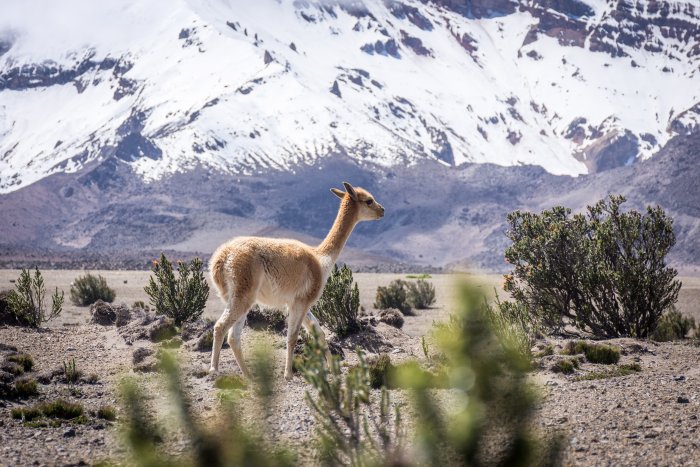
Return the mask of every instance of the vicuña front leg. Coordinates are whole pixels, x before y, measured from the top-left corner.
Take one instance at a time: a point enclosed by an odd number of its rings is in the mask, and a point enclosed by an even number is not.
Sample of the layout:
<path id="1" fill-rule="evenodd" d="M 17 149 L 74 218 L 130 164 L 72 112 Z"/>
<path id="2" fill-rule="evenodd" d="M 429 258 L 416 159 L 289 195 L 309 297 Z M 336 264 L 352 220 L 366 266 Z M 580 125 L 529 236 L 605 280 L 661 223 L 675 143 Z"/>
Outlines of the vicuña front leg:
<path id="1" fill-rule="evenodd" d="M 293 375 L 293 354 L 302 322 L 305 316 L 305 309 L 293 308 L 290 307 L 288 318 L 287 347 L 287 353 L 284 378 L 288 381 L 292 379 Z"/>

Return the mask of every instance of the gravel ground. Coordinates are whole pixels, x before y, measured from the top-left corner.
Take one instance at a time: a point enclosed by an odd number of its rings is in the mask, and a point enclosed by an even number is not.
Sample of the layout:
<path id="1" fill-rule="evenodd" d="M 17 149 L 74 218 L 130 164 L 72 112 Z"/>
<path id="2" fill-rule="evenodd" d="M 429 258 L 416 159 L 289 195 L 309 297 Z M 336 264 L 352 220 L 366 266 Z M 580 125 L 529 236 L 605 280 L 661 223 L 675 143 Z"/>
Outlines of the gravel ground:
<path id="1" fill-rule="evenodd" d="M 624 349 L 621 363 L 639 363 L 643 371 L 628 376 L 594 380 L 578 379 L 607 366 L 584 363 L 574 375 L 565 376 L 549 370 L 553 361 L 562 357 L 555 355 L 539 359 L 542 367 L 531 376 L 542 388 L 543 398 L 536 423 L 544 432 L 565 434 L 564 461 L 571 465 L 700 465 L 698 422 L 700 411 L 700 348 L 692 343 L 663 343 L 618 339 L 609 342 Z M 0 343 L 12 346 L 33 356 L 36 366 L 29 376 L 43 375 L 61 367 L 64 362 L 75 358 L 77 366 L 85 375 L 96 374 L 97 383 L 70 385 L 54 378 L 51 383 L 39 385 L 40 395 L 27 401 L 0 401 L 0 465 L 70 465 L 125 459 L 127 454 L 120 441 L 118 424 L 99 419 L 90 413 L 105 405 L 117 406 L 119 418 L 118 384 L 125 377 L 137 377 L 145 392 L 150 412 L 165 413 L 164 449 L 176 455 L 187 448 L 183 433 L 169 428 L 174 415 L 167 410 L 168 399 L 161 387 L 161 376 L 156 373 L 133 373 L 132 355 L 136 347 L 156 349 L 160 346 L 144 340 L 128 345 L 113 326 L 87 325 L 88 309 L 75 307 L 67 302 L 63 316 L 40 330 L 0 326 Z M 254 345 L 262 342 L 273 350 L 276 366 L 275 397 L 268 423 L 269 438 L 292 446 L 301 453 L 300 464 L 313 463 L 313 417 L 304 399 L 307 386 L 299 376 L 289 382 L 283 381 L 284 337 L 269 332 L 246 329 L 243 336 L 244 354 L 250 359 Z M 408 317 L 401 332 L 381 323 L 376 329 L 382 343 L 395 362 L 411 358 L 423 359 L 420 340 L 434 322 L 442 320 L 449 314 L 454 276 L 438 275 L 431 279 L 437 290 L 438 304 L 431 310 L 420 311 L 416 317 Z M 182 362 L 185 387 L 192 401 L 194 411 L 206 424 L 215 419 L 219 408 L 218 391 L 213 388 L 213 378 L 200 373 L 208 367 L 209 353 L 195 351 L 187 344 L 177 351 Z M 89 414 L 84 424 L 67 424 L 54 428 L 31 428 L 10 417 L 11 408 L 59 398 L 80 402 Z M 147 299 L 142 290 L 149 273 L 137 271 L 102 271 L 110 284 L 117 289 L 117 303 Z M 678 308 L 700 320 L 700 279 L 685 277 Z M 371 311 L 375 288 L 401 276 L 388 274 L 356 274 L 363 306 Z M 68 292 L 70 282 L 82 271 L 45 271 L 47 290 L 59 286 Z M 231 350 L 224 348 L 220 370 L 222 374 L 239 374 Z M 251 423 L 261 423 L 260 411 L 254 403 L 242 408 L 241 417 Z M 205 315 L 216 319 L 221 306 L 214 295 L 208 302 Z M 18 276 L 17 271 L 0 271 L 0 289 L 12 287 L 9 280 Z M 501 280 L 496 276 L 473 276 L 488 291 Z M 395 404 L 407 404 L 406 393 L 396 390 L 391 393 Z M 348 364 L 356 362 L 348 342 L 346 352 Z M 549 340 L 557 350 L 563 347 L 563 340 Z"/>

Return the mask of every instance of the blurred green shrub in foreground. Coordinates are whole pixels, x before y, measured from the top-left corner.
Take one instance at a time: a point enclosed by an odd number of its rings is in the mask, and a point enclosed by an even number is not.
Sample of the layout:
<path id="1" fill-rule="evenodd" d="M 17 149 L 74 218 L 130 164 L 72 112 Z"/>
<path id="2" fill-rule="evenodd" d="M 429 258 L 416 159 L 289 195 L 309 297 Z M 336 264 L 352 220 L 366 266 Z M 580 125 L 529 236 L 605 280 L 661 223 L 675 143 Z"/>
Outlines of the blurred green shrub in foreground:
<path id="1" fill-rule="evenodd" d="M 511 466 L 554 465 L 558 463 L 559 437 L 548 440 L 533 431 L 537 393 L 527 380 L 530 358 L 505 341 L 498 320 L 490 316 L 483 297 L 475 288 L 466 285 L 461 288 L 459 306 L 448 324 L 435 328 L 434 340 L 440 366 L 439 375 L 425 370 L 416 361 L 399 365 L 385 372 L 392 388 L 407 388 L 413 408 L 411 437 L 407 436 L 405 422 L 391 396 L 397 393 L 386 388 L 372 390 L 373 377 L 362 353 L 358 348 L 359 365 L 343 370 L 337 358 L 327 359 L 326 349 L 313 337 L 308 340 L 299 369 L 308 385 L 306 399 L 316 421 L 317 458 L 322 465 L 376 466 L 417 465 L 492 465 Z M 194 416 L 173 357 L 164 352 L 162 366 L 179 420 L 177 430 L 185 433 L 189 450 L 176 459 L 159 448 L 158 431 L 143 402 L 144 396 L 133 381 L 124 384 L 126 432 L 133 464 L 139 466 L 186 465 L 218 466 L 223 465 L 293 465 L 296 457 L 292 451 L 270 445 L 259 431 L 268 429 L 268 417 L 280 416 L 271 407 L 271 400 L 278 391 L 288 390 L 288 386 L 275 388 L 270 356 L 255 358 L 253 388 L 244 391 L 232 390 L 222 397 L 214 420 L 207 420 L 207 428 Z M 260 400 L 263 415 L 255 426 L 244 426 L 238 413 L 239 403 L 254 404 Z"/>

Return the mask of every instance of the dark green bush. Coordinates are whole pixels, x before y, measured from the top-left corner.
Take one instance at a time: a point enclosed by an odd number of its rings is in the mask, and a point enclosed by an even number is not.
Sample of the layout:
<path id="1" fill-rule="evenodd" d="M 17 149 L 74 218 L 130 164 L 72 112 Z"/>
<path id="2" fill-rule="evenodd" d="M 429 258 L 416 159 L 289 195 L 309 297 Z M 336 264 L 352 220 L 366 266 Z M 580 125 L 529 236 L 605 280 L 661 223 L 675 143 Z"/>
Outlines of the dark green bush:
<path id="1" fill-rule="evenodd" d="M 35 407 L 19 408 L 13 408 L 11 411 L 12 418 L 15 419 L 27 421 L 31 421 L 41 417 L 43 415 L 41 411 L 38 407 L 34 406 Z"/>
<path id="2" fill-rule="evenodd" d="M 33 358 L 28 354 L 14 354 L 16 355 L 11 355 L 7 357 L 7 361 L 13 362 L 21 366 L 24 371 L 31 371 L 34 365 Z"/>
<path id="3" fill-rule="evenodd" d="M 35 268 L 35 272 L 33 278 L 28 270 L 22 269 L 14 290 L 10 291 L 6 297 L 7 306 L 11 313 L 16 317 L 18 324 L 25 324 L 32 327 L 37 327 L 53 318 L 61 314 L 64 297 L 64 292 L 58 293 L 57 287 L 52 297 L 52 302 L 51 309 L 47 310 L 45 302 L 45 288 L 43 278 L 38 268 Z"/>
<path id="4" fill-rule="evenodd" d="M 413 283 L 413 281 L 405 282 L 407 287 L 406 298 L 409 306 L 415 309 L 426 309 L 435 303 L 435 287 L 429 282 L 423 279 L 419 279 Z"/>
<path id="5" fill-rule="evenodd" d="M 392 281 L 387 287 L 379 286 L 377 289 L 374 307 L 379 310 L 393 308 L 400 310 L 405 315 L 411 315 L 412 313 L 411 306 L 408 301 L 407 296 L 407 282 L 399 279 Z"/>
<path id="6" fill-rule="evenodd" d="M 336 264 L 326 284 L 321 297 L 311 310 L 321 324 L 327 327 L 341 337 L 355 333 L 360 330 L 359 311 L 359 290 L 357 284 L 353 284 L 353 278 L 351 269 L 345 265 L 339 269 Z"/>
<path id="7" fill-rule="evenodd" d="M 162 253 L 159 261 L 154 261 L 152 269 L 153 275 L 149 279 L 149 283 L 144 289 L 150 298 L 151 303 L 155 309 L 157 314 L 163 314 L 173 319 L 176 326 L 180 326 L 186 322 L 193 321 L 200 317 L 204 309 L 209 293 L 209 287 L 204 277 L 202 261 L 197 257 L 190 262 L 178 261 L 178 276 L 176 280 L 172 265 Z"/>
<path id="8" fill-rule="evenodd" d="M 691 317 L 685 317 L 678 311 L 674 307 L 662 316 L 656 328 L 651 336 L 652 340 L 659 342 L 678 340 L 684 339 L 690 331 L 696 328 L 695 320 Z"/>
<path id="9" fill-rule="evenodd" d="M 102 300 L 109 303 L 113 302 L 116 296 L 116 292 L 108 286 L 106 279 L 102 275 L 95 276 L 89 273 L 85 275 L 77 277 L 71 285 L 70 296 L 72 303 L 78 306 L 87 306 L 93 304 L 98 300 Z"/>
<path id="10" fill-rule="evenodd" d="M 600 337 L 646 337 L 654 331 L 660 318 L 676 301 L 681 283 L 676 280 L 677 270 L 666 266 L 665 257 L 675 243 L 672 219 L 659 207 L 647 207 L 646 215 L 633 210 L 622 212 L 620 208 L 626 199 L 621 196 L 612 196 L 589 207 L 586 214 L 571 215 L 570 208 L 556 207 L 538 214 L 516 211 L 508 215 L 509 228 L 507 235 L 513 244 L 505 251 L 505 258 L 515 269 L 505 277 L 505 290 L 546 328 L 553 331 L 562 331 L 567 324 Z"/>

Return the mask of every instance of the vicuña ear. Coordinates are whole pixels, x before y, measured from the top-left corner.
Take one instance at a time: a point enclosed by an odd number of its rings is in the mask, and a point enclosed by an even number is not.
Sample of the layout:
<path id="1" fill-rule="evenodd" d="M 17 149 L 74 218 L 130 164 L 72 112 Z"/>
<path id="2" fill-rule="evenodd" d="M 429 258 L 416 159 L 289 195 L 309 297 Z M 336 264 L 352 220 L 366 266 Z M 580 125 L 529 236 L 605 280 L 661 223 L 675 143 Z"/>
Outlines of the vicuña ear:
<path id="1" fill-rule="evenodd" d="M 344 196 L 345 192 L 342 191 L 342 190 L 335 188 L 331 188 L 330 191 L 338 197 L 342 199 Z"/>
<path id="2" fill-rule="evenodd" d="M 350 196 L 353 200 L 357 201 L 357 195 L 354 189 L 351 184 L 347 182 L 343 182 L 344 188 L 345 186 L 346 191 Z"/>

